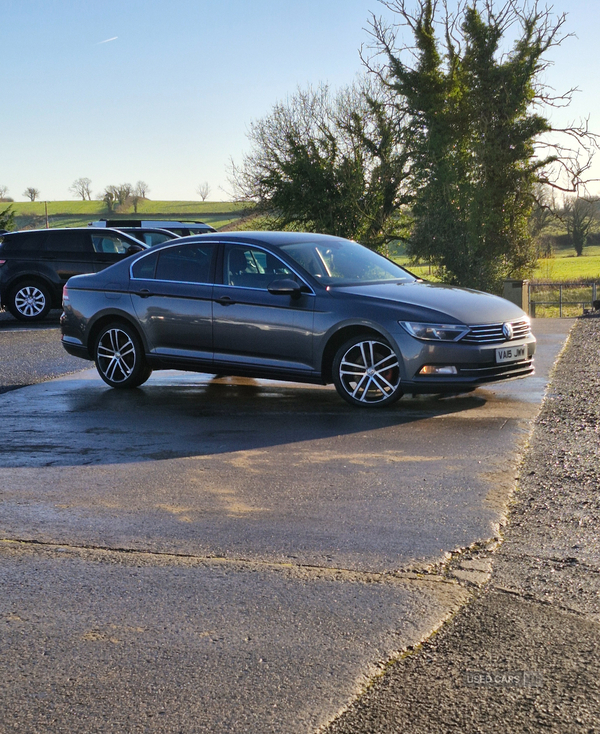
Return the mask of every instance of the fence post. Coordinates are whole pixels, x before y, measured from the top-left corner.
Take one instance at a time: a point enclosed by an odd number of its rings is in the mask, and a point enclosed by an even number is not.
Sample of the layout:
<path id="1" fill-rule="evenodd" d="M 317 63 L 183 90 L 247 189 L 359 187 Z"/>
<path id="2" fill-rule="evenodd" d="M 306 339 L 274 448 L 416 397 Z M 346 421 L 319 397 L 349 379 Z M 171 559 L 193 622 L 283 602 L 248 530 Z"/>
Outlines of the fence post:
<path id="1" fill-rule="evenodd" d="M 563 304 L 563 288 L 562 283 L 559 287 L 559 317 L 562 318 L 563 312 L 562 314 Z"/>

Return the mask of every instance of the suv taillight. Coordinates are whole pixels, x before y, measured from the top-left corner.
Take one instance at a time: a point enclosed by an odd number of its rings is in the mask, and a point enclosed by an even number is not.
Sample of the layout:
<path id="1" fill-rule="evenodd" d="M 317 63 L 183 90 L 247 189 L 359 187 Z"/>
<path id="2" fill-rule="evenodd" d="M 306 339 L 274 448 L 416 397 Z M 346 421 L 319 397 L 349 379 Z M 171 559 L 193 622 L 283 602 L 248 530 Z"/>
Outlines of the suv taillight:
<path id="1" fill-rule="evenodd" d="M 6 260 L 0 260 L 0 266 L 4 265 L 6 262 Z"/>
<path id="2" fill-rule="evenodd" d="M 66 285 L 63 286 L 62 297 L 62 302 L 63 304 L 68 302 L 69 300 L 68 292 L 67 287 Z"/>

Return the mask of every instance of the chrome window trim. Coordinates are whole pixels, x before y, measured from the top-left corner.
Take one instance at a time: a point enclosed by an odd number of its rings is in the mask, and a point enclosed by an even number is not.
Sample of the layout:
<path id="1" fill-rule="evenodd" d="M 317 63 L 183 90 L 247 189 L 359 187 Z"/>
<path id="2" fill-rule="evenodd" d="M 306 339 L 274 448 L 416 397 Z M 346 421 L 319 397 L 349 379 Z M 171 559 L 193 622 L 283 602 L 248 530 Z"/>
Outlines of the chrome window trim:
<path id="1" fill-rule="evenodd" d="M 182 284 L 205 285 L 213 285 L 215 283 L 194 281 L 181 281 L 167 280 L 155 278 L 136 278 L 133 274 L 133 266 L 145 258 L 168 249 L 182 245 L 180 237 L 170 241 L 169 240 L 169 245 L 158 249 L 155 247 L 148 247 L 146 251 L 130 265 L 129 272 L 129 277 L 130 281 L 146 281 L 151 280 L 160 283 L 175 283 Z M 184 242 L 183 245 L 190 245 L 199 244 L 205 240 L 200 240 L 197 242 Z M 210 242 L 207 244 L 212 244 L 218 246 L 220 242 Z"/>

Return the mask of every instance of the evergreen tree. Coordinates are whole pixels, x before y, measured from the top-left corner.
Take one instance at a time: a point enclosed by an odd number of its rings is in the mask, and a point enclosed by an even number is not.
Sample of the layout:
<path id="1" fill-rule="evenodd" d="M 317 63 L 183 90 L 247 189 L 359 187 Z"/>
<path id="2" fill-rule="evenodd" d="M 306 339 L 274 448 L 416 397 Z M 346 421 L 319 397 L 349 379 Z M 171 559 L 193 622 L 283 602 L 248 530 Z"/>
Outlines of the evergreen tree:
<path id="1" fill-rule="evenodd" d="M 541 135 L 552 131 L 548 120 L 533 111 L 538 100 L 540 71 L 545 67 L 544 53 L 563 39 L 557 38 L 565 16 L 552 22 L 548 11 L 509 0 L 496 12 L 492 0 L 484 3 L 471 2 L 460 6 L 456 16 L 439 17 L 439 6 L 434 0 L 418 0 L 415 12 L 409 12 L 404 0 L 383 3 L 400 16 L 401 23 L 409 28 L 415 41 L 410 63 L 405 62 L 407 48 L 395 50 L 395 38 L 380 22 L 374 21 L 373 30 L 379 48 L 387 57 L 386 69 L 380 70 L 409 120 L 414 191 L 414 227 L 408 250 L 414 258 L 430 261 L 444 281 L 499 293 L 503 279 L 528 276 L 535 264 L 536 252 L 528 224 L 534 203 L 534 188 L 557 157 L 536 158 L 535 146 Z M 516 40 L 506 52 L 508 30 Z M 441 29 L 442 42 L 435 30 Z"/>

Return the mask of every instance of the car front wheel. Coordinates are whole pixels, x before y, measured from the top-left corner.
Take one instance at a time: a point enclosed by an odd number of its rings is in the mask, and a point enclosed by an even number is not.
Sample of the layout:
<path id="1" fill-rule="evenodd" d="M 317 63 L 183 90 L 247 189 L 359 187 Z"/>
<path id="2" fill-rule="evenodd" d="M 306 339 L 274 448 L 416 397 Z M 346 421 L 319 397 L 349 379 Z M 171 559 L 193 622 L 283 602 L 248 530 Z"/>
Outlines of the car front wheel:
<path id="1" fill-rule="evenodd" d="M 33 321 L 42 320 L 47 315 L 51 308 L 51 297 L 47 288 L 43 285 L 34 281 L 30 281 L 21 283 L 11 290 L 6 306 L 12 315 L 19 320 L 24 321 Z"/>
<path id="2" fill-rule="evenodd" d="M 397 401 L 402 395 L 399 360 L 394 350 L 382 337 L 367 334 L 355 337 L 341 346 L 334 359 L 332 374 L 334 384 L 341 397 L 352 405 L 363 407 L 382 407 Z"/>
<path id="3" fill-rule="evenodd" d="M 97 370 L 101 378 L 110 386 L 114 388 L 134 388 L 144 383 L 150 376 L 152 371 L 146 362 L 142 345 L 139 337 L 132 327 L 122 323 L 112 323 L 105 327 L 100 333 L 96 342 L 94 356 Z"/>

